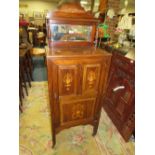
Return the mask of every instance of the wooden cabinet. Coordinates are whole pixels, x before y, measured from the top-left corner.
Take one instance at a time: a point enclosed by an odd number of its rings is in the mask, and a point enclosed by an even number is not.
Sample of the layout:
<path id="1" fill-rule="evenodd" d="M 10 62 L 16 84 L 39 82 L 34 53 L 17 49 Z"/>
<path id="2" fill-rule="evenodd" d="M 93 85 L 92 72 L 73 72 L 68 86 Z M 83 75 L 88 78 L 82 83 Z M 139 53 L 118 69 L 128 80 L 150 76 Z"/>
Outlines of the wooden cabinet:
<path id="1" fill-rule="evenodd" d="M 114 54 L 111 61 L 111 54 L 103 50 L 97 48 L 93 45 L 96 37 L 96 28 L 99 21 L 92 16 L 89 12 L 85 12 L 79 3 L 66 3 L 58 8 L 55 12 L 51 12 L 48 19 L 46 21 L 48 40 L 48 49 L 46 53 L 48 74 L 49 97 L 51 108 L 51 120 L 52 128 L 53 148 L 56 142 L 56 134 L 64 129 L 78 125 L 92 124 L 93 128 L 93 135 L 95 135 L 97 131 L 102 105 L 117 128 L 126 141 L 128 140 L 134 129 L 134 62 L 118 54 Z"/>
<path id="2" fill-rule="evenodd" d="M 94 126 L 93 131 L 93 135 L 95 135 L 97 131 L 102 104 L 102 96 L 105 91 L 107 78 L 111 59 L 111 55 L 103 50 L 94 47 L 94 42 L 96 34 L 96 27 L 99 21 L 93 17 L 91 13 L 85 11 L 80 5 L 80 3 L 66 3 L 58 8 L 56 11 L 51 13 L 49 19 L 47 19 L 47 26 L 48 42 L 49 48 L 46 55 L 47 59 L 48 76 L 49 94 L 51 109 L 52 121 L 52 129 L 53 147 L 56 142 L 56 134 L 60 131 L 66 128 L 72 127 L 76 125 L 81 125 L 90 124 Z"/>
<path id="3" fill-rule="evenodd" d="M 95 135 L 97 131 L 99 120 L 100 113 L 102 105 L 101 100 L 105 86 L 111 58 L 111 55 L 101 50 L 93 48 L 79 48 L 80 54 L 72 56 L 71 54 L 67 56 L 63 55 L 63 57 L 55 56 L 51 56 L 49 53 L 47 57 L 48 75 L 49 88 L 52 116 L 53 142 L 55 145 L 55 134 L 62 130 L 62 129 L 82 124 L 90 124 L 94 126 L 93 134 Z M 89 54 L 82 54 L 86 49 L 89 51 L 93 51 L 93 55 Z M 74 53 L 74 47 L 67 50 Z M 64 50 L 64 48 L 58 48 L 59 52 Z"/>
<path id="4" fill-rule="evenodd" d="M 134 83 L 135 79 L 134 76 L 134 61 L 123 56 L 118 54 L 114 53 L 112 58 L 109 76 L 108 80 L 108 84 L 104 99 L 103 100 L 103 106 L 109 116 L 123 137 L 126 141 L 129 139 L 133 131 L 135 126 L 134 117 L 135 94 L 134 89 L 135 84 Z"/>

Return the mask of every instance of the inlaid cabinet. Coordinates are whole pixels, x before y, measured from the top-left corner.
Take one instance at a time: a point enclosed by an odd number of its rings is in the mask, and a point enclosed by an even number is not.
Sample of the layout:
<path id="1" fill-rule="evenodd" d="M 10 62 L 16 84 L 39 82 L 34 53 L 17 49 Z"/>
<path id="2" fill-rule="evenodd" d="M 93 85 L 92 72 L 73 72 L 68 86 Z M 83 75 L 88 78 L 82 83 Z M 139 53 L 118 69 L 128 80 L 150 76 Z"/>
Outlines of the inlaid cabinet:
<path id="1" fill-rule="evenodd" d="M 71 127 L 77 125 L 86 124 L 90 124 L 94 126 L 93 136 L 97 131 L 102 104 L 101 105 L 101 100 L 103 92 L 105 88 L 111 57 L 111 55 L 105 52 L 98 49 L 93 48 L 89 48 L 79 48 L 79 55 L 64 55 L 64 48 L 57 48 L 58 51 L 62 50 L 63 56 L 64 57 L 55 56 L 50 56 L 49 52 L 47 56 L 48 74 L 48 78 L 50 98 L 52 117 L 53 142 L 55 145 L 55 134 L 65 128 Z M 68 48 L 69 51 L 74 53 L 74 48 Z M 86 50 L 90 52 L 84 55 L 83 53 Z"/>
<path id="2" fill-rule="evenodd" d="M 75 3 L 65 3 L 58 7 L 58 9 L 53 12 L 49 13 L 46 23 L 48 38 L 48 48 L 46 48 L 47 67 L 48 73 L 48 77 L 49 97 L 51 108 L 51 122 L 52 128 L 53 148 L 56 143 L 56 134 L 64 129 L 78 125 L 84 125 L 89 124 L 93 126 L 93 135 L 96 134 L 99 122 L 100 114 L 102 106 L 102 97 L 106 87 L 108 73 L 111 60 L 111 55 L 103 50 L 96 48 L 95 44 L 96 36 L 96 28 L 99 22 L 99 20 L 93 17 L 93 16 L 90 12 L 86 12 L 81 6 L 79 2 Z"/>
<path id="3" fill-rule="evenodd" d="M 90 12 L 86 12 L 80 5 L 80 3 L 65 3 L 57 8 L 54 12 L 49 13 L 48 17 L 46 20 L 46 24 L 48 40 L 48 47 L 46 48 L 46 52 L 48 76 L 49 98 L 50 102 L 53 148 L 56 143 L 56 134 L 64 129 L 79 125 L 85 125 L 89 124 L 93 126 L 93 134 L 94 136 L 97 132 L 102 105 L 105 110 L 125 140 L 127 141 L 130 137 L 134 129 L 134 61 L 117 54 L 112 54 L 102 49 L 96 48 L 95 40 L 97 40 L 98 36 L 96 29 L 99 22 Z"/>

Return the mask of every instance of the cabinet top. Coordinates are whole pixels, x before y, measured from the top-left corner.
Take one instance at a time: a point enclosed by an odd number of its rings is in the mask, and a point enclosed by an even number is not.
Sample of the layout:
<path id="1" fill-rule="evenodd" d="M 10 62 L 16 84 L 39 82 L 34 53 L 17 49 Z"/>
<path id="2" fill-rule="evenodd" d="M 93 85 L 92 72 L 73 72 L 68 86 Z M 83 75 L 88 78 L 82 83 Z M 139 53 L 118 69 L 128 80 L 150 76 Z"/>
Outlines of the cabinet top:
<path id="1" fill-rule="evenodd" d="M 102 49 L 97 48 L 93 47 L 89 46 L 91 47 L 58 47 L 50 48 L 47 46 L 45 47 L 46 51 L 46 56 L 49 57 L 76 57 L 91 56 L 111 56 L 111 54 Z"/>
<path id="2" fill-rule="evenodd" d="M 99 22 L 99 19 L 95 18 L 93 14 L 91 12 L 85 11 L 83 7 L 81 6 L 79 2 L 77 3 L 73 2 L 75 3 L 65 3 L 58 7 L 54 12 L 50 12 L 46 22 L 48 41 L 49 47 L 53 46 L 57 47 L 59 46 L 63 47 L 64 46 L 68 46 L 68 45 L 73 47 L 76 46 L 94 46 L 94 42 L 96 35 L 96 28 Z"/>
<path id="3" fill-rule="evenodd" d="M 70 19 L 68 20 L 73 20 L 75 19 L 77 21 L 82 19 L 87 20 L 95 20 L 96 22 L 99 21 L 95 18 L 94 18 L 93 14 L 89 11 L 89 12 L 84 10 L 84 9 L 80 4 L 80 2 L 72 2 L 68 3 L 66 2 L 64 3 L 57 8 L 54 12 L 50 12 L 49 17 L 49 19 L 53 20 L 57 19 L 55 20 L 60 20 L 64 19 L 66 20 Z"/>

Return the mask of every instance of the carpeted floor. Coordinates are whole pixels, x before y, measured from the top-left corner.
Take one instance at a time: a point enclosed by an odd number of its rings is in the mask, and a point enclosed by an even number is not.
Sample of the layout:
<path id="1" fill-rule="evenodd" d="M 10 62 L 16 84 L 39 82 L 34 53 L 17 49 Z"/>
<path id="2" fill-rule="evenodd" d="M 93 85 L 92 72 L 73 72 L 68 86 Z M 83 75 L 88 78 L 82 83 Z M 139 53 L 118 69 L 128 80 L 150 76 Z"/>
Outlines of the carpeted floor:
<path id="1" fill-rule="evenodd" d="M 124 141 L 106 114 L 103 109 L 102 112 L 98 132 L 94 138 L 92 135 L 92 128 L 90 125 L 84 126 L 79 126 L 64 130 L 57 135 L 57 141 L 56 145 L 54 149 L 51 148 L 52 144 L 51 138 L 51 127 L 49 107 L 48 92 L 47 82 L 32 82 L 32 88 L 29 89 L 29 96 L 24 99 L 24 104 L 23 108 L 24 112 L 20 116 L 20 131 L 19 135 L 20 143 L 20 155 L 134 155 L 134 143 L 132 142 L 125 143 Z"/>

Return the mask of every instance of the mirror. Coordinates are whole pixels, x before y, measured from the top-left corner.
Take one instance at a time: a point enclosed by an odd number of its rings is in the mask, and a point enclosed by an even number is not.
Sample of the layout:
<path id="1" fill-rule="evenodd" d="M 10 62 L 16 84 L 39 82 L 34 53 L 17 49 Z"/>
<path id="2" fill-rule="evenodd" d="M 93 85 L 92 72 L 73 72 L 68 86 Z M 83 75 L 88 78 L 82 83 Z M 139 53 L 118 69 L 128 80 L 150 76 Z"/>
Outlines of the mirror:
<path id="1" fill-rule="evenodd" d="M 87 41 L 85 42 L 91 41 L 91 38 L 92 26 L 82 25 L 78 25 L 62 24 L 52 24 L 50 25 L 51 33 L 51 41 L 77 41 L 75 42 L 82 41 Z"/>

